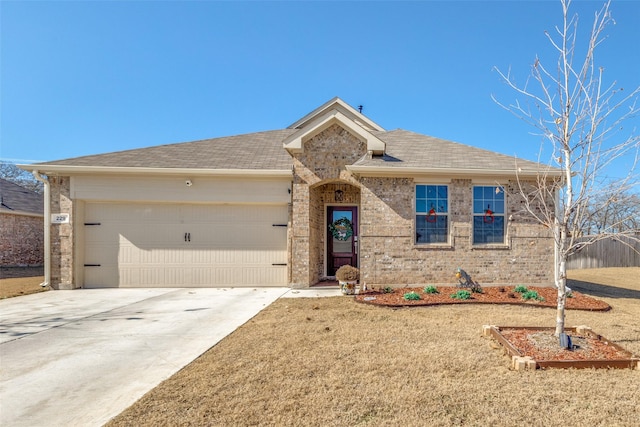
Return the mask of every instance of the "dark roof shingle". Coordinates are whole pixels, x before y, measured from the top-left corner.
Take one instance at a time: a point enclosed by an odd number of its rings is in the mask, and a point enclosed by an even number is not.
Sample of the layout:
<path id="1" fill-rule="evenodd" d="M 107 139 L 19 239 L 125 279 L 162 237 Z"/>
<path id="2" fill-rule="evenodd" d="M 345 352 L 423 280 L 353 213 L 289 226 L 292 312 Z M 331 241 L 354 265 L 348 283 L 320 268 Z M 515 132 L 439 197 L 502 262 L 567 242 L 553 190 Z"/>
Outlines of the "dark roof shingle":
<path id="1" fill-rule="evenodd" d="M 37 165 L 94 166 L 92 167 L 129 167 L 160 168 L 227 169 L 285 170 L 291 168 L 291 158 L 283 148 L 282 141 L 296 130 L 290 129 L 267 131 L 242 135 L 163 145 L 110 153 L 93 155 L 42 163 Z"/>
<path id="2" fill-rule="evenodd" d="M 0 179 L 0 212 L 23 212 L 42 215 L 44 210 L 43 199 L 43 195 L 27 189 L 10 181 L 4 179 Z"/>
<path id="3" fill-rule="evenodd" d="M 283 141 L 297 130 L 293 129 L 284 129 L 180 143 L 102 154 L 86 156 L 37 164 L 89 167 L 122 167 L 194 169 L 285 170 L 291 170 L 293 160 L 283 146 Z M 515 171 L 516 163 L 515 157 L 409 131 L 399 129 L 390 131 L 372 131 L 372 133 L 386 144 L 385 156 L 364 157 L 356 163 L 357 166 L 393 168 L 430 169 L 443 169 L 491 171 Z M 536 171 L 543 165 L 522 159 L 517 159 L 517 166 L 523 170 Z"/>

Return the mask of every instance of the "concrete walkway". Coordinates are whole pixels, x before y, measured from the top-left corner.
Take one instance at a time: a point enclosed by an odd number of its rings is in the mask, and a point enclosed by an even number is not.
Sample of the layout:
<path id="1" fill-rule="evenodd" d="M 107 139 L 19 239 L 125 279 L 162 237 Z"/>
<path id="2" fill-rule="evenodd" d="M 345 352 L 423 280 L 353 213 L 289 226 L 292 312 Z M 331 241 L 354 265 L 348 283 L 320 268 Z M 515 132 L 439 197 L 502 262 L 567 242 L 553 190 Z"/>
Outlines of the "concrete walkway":
<path id="1" fill-rule="evenodd" d="M 340 295 L 337 289 L 291 290 L 287 288 L 198 289 L 121 289 L 53 291 L 0 301 L 0 426 L 100 426 L 135 402 L 144 394 L 185 366 L 280 297 L 311 297 Z"/>

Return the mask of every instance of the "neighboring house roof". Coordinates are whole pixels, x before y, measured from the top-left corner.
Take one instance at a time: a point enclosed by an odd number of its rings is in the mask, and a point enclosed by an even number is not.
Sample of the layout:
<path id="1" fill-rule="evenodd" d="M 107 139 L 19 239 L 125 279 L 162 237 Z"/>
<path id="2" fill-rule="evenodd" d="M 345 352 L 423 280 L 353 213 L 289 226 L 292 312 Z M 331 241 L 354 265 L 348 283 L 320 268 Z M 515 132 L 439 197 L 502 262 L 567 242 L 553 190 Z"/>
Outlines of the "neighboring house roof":
<path id="1" fill-rule="evenodd" d="M 333 125 L 341 126 L 358 138 L 366 141 L 369 154 L 346 168 L 357 174 L 363 174 L 392 176 L 425 174 L 430 175 L 514 175 L 517 171 L 524 175 L 535 175 L 541 172 L 549 173 L 550 169 L 544 165 L 473 147 L 404 130 L 387 131 L 338 98 L 334 98 L 305 116 L 286 129 L 217 138 L 66 159 L 21 167 L 28 170 L 36 169 L 42 172 L 74 173 L 101 172 L 139 173 L 152 172 L 162 173 L 245 174 L 290 176 L 294 162 L 288 152 L 295 153 L 303 150 L 304 142 Z M 551 169 L 551 175 L 558 175 L 558 169 Z"/>
<path id="2" fill-rule="evenodd" d="M 0 212 L 5 213 L 28 214 L 43 215 L 44 208 L 43 201 L 43 195 L 27 189 L 12 182 L 0 178 Z"/>

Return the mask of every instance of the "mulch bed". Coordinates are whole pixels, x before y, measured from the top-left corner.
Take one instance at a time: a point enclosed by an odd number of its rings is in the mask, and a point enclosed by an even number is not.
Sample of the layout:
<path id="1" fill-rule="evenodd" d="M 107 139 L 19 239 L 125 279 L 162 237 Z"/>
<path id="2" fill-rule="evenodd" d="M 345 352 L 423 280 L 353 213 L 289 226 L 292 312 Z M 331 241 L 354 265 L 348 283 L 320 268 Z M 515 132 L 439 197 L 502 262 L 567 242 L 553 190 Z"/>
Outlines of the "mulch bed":
<path id="1" fill-rule="evenodd" d="M 389 293 L 385 293 L 380 290 L 366 291 L 355 296 L 355 300 L 362 303 L 384 306 L 395 307 L 424 306 L 450 304 L 508 304 L 541 307 L 550 307 L 555 308 L 557 304 L 557 289 L 550 287 L 527 287 L 531 291 L 536 291 L 543 300 L 523 300 L 520 293 L 515 292 L 515 286 L 508 286 L 486 287 L 482 289 L 482 293 L 472 293 L 470 299 L 466 300 L 455 299 L 450 296 L 461 289 L 457 287 L 440 287 L 436 289 L 440 292 L 436 294 L 425 293 L 423 288 L 398 288 Z M 575 310 L 598 311 L 607 311 L 611 309 L 610 305 L 605 302 L 573 290 L 572 297 L 566 299 L 566 308 Z M 420 296 L 421 300 L 404 300 L 404 294 L 415 291 Z"/>
<path id="2" fill-rule="evenodd" d="M 542 330 L 520 329 L 513 328 L 500 330 L 500 334 L 512 344 L 522 354 L 529 356 L 538 361 L 551 361 L 606 360 L 613 360 L 630 359 L 630 353 L 615 345 L 611 345 L 608 341 L 595 338 L 587 335 L 571 334 L 573 348 L 569 350 L 558 346 L 558 338 L 554 336 L 553 330 Z"/>

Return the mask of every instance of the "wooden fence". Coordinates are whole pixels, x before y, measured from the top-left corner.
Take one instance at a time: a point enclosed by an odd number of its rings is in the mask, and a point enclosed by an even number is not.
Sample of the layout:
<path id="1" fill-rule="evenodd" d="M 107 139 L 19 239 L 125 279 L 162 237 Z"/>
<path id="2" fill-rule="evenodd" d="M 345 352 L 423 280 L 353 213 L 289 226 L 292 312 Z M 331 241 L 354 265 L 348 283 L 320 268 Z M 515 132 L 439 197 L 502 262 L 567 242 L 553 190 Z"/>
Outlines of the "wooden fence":
<path id="1" fill-rule="evenodd" d="M 578 253 L 570 257 L 567 264 L 567 269 L 582 269 L 595 268 L 618 267 L 640 267 L 640 242 L 627 237 L 619 237 L 626 244 L 611 238 L 601 240 L 587 246 Z M 587 240 L 587 237 L 582 240 Z"/>

